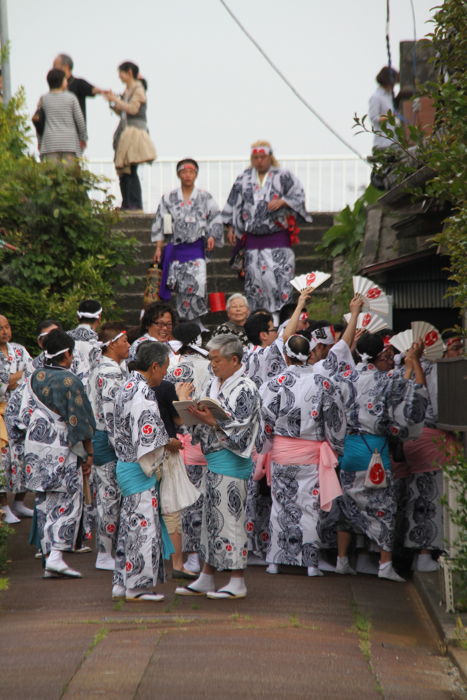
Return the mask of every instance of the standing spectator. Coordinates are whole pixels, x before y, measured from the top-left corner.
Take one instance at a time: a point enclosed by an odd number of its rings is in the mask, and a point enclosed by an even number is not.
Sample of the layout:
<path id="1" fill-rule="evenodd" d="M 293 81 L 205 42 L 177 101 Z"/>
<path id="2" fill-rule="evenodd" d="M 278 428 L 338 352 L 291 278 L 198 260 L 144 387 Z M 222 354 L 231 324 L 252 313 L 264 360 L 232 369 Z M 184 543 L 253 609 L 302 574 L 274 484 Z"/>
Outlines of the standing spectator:
<path id="1" fill-rule="evenodd" d="M 205 251 L 213 251 L 215 244 L 220 248 L 223 244 L 223 225 L 218 207 L 211 194 L 195 187 L 199 167 L 197 162 L 189 157 L 178 162 L 176 170 L 181 185 L 162 197 L 151 229 L 151 240 L 157 243 L 153 259 L 157 263 L 164 261 L 160 297 L 167 301 L 171 296 L 169 289 L 175 292 L 177 314 L 180 319 L 196 321 L 201 325 L 200 317 L 208 313 L 206 294 L 206 266 Z M 170 226 L 165 225 L 168 219 L 170 219 Z"/>
<path id="2" fill-rule="evenodd" d="M 85 121 L 77 99 L 74 95 L 67 92 L 67 82 L 64 72 L 58 69 L 51 69 L 46 76 L 50 91 L 41 97 L 38 106 L 43 108 L 45 119 L 44 131 L 40 139 L 39 147 L 41 160 L 62 161 L 73 163 L 82 153 L 86 147 L 87 135 Z"/>
<path id="3" fill-rule="evenodd" d="M 77 78 L 72 75 L 72 72 L 74 65 L 72 58 L 66 54 L 60 54 L 54 59 L 53 66 L 54 69 L 58 69 L 63 71 L 67 80 L 67 89 L 77 97 L 85 121 L 86 123 L 86 98 L 93 97 L 97 94 L 103 94 L 103 90 L 94 86 L 82 78 Z"/>
<path id="4" fill-rule="evenodd" d="M 399 73 L 389 66 L 384 66 L 375 78 L 379 86 L 370 98 L 369 105 L 369 116 L 372 126 L 375 131 L 381 131 L 381 126 L 388 120 L 388 112 L 395 113 L 393 94 L 394 85 L 399 81 Z M 373 150 L 388 148 L 393 145 L 393 141 L 384 135 L 379 133 L 374 133 L 374 139 Z M 388 128 L 393 132 L 395 128 L 388 124 Z"/>
<path id="5" fill-rule="evenodd" d="M 147 83 L 144 79 L 139 79 L 139 69 L 137 65 L 131 62 L 123 62 L 118 68 L 120 79 L 125 86 L 125 92 L 119 96 L 110 91 L 105 96 L 111 107 L 120 117 L 120 122 L 113 139 L 115 154 L 114 162 L 120 181 L 122 200 L 121 209 L 126 210 L 139 210 L 143 209 L 141 186 L 137 173 L 138 163 L 150 163 L 156 159 L 156 150 L 149 136 L 146 117 L 147 105 L 146 93 Z"/>
<path id="6" fill-rule="evenodd" d="M 228 226 L 228 240 L 231 245 L 237 244 L 236 249 L 245 248 L 245 292 L 251 311 L 262 307 L 275 314 L 289 300 L 292 292 L 290 282 L 295 272 L 295 256 L 291 247 L 297 240 L 296 220 L 311 220 L 305 209 L 305 196 L 302 185 L 292 173 L 280 167 L 273 154 L 271 145 L 266 141 L 258 141 L 251 145 L 251 166 L 237 177 L 222 213 L 224 223 Z"/>

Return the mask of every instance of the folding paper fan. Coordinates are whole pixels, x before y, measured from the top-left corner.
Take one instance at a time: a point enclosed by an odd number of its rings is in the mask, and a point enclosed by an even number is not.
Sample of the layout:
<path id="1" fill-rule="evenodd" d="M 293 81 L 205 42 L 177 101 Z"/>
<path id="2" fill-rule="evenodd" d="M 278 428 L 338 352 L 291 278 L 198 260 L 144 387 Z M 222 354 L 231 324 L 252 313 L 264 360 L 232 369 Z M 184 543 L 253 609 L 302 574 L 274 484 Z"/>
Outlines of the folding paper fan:
<path id="1" fill-rule="evenodd" d="M 389 304 L 385 292 L 377 285 L 369 279 L 361 276 L 352 276 L 354 292 L 361 294 L 364 299 L 364 308 L 376 313 L 386 315 L 389 313 Z"/>
<path id="2" fill-rule="evenodd" d="M 307 274 L 303 274 L 296 277 L 291 281 L 291 283 L 297 291 L 301 292 L 303 290 L 311 287 L 315 289 L 321 285 L 331 277 L 330 273 L 326 273 L 319 271 L 314 271 Z"/>
<path id="3" fill-rule="evenodd" d="M 401 353 L 406 353 L 411 347 L 414 341 L 413 338 L 414 338 L 412 328 L 394 335 L 391 339 L 391 345 L 397 349 Z"/>
<path id="4" fill-rule="evenodd" d="M 423 321 L 411 322 L 411 326 L 414 340 L 417 341 L 422 340 L 425 346 L 423 356 L 432 362 L 434 362 L 441 358 L 443 354 L 443 344 L 440 333 L 433 325 Z"/>
<path id="5" fill-rule="evenodd" d="M 389 328 L 387 322 L 375 313 L 364 312 L 359 314 L 357 321 L 357 329 L 362 329 L 366 330 L 371 333 L 374 333 L 385 328 Z M 351 317 L 350 313 L 344 315 L 344 320 L 348 323 Z"/>

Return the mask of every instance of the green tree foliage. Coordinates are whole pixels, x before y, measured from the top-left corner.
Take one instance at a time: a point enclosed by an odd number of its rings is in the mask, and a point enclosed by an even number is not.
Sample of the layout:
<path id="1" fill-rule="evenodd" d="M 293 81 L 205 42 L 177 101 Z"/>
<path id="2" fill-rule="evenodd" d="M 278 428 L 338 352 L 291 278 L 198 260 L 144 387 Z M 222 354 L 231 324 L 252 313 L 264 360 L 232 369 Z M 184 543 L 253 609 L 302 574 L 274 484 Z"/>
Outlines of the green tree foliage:
<path id="1" fill-rule="evenodd" d="M 97 298 L 102 302 L 107 317 L 115 315 L 114 286 L 127 284 L 132 281 L 125 273 L 124 263 L 133 258 L 138 243 L 117 230 L 118 215 L 114 209 L 112 198 L 106 194 L 105 181 L 78 165 L 69 167 L 59 164 L 38 162 L 26 152 L 30 138 L 28 119 L 23 113 L 24 97 L 21 91 L 5 106 L 0 106 L 0 238 L 19 249 L 16 253 L 0 248 L 1 283 L 16 289 L 15 304 L 9 305 L 5 299 L 14 297 L 13 292 L 0 291 L 0 311 L 9 316 L 16 339 L 29 345 L 34 333 L 34 326 L 44 315 L 58 317 L 68 328 L 76 323 L 76 307 L 82 298 Z M 21 319 L 21 308 L 28 309 L 31 303 L 36 304 L 36 311 Z"/>

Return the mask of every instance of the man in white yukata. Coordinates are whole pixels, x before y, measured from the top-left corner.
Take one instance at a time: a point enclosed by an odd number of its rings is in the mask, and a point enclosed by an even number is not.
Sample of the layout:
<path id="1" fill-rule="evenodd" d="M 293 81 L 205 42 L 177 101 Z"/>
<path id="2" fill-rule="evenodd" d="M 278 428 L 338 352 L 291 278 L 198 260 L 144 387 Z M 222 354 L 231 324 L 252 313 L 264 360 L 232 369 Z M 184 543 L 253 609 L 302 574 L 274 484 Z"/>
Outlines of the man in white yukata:
<path id="1" fill-rule="evenodd" d="M 247 593 L 244 577 L 248 551 L 245 508 L 247 493 L 247 483 L 253 468 L 251 456 L 261 424 L 260 400 L 259 393 L 254 383 L 244 375 L 242 344 L 236 336 L 227 334 L 213 338 L 208 344 L 211 366 L 214 376 L 207 386 L 206 396 L 218 401 L 228 417 L 218 418 L 207 408 L 199 404 L 190 410 L 200 423 L 194 430 L 194 441 L 199 441 L 208 464 L 207 468 L 201 539 L 201 557 L 205 562 L 200 577 L 185 587 L 178 587 L 175 592 L 180 595 L 205 595 L 209 598 L 220 599 L 244 598 Z M 229 582 L 216 591 L 214 580 L 215 570 L 229 570 L 231 574 Z"/>
<path id="2" fill-rule="evenodd" d="M 114 406 L 115 396 L 126 380 L 127 376 L 124 360 L 128 358 L 129 346 L 125 328 L 121 322 L 111 322 L 103 325 L 99 333 L 99 340 L 101 344 L 102 356 L 96 368 L 90 374 L 87 390 L 96 421 L 96 431 L 93 439 L 94 455 L 94 481 L 96 488 L 97 526 L 97 539 L 98 553 L 96 561 L 96 569 L 113 570 L 115 565 L 114 556 L 118 528 L 121 496 L 115 473 L 117 460 L 114 448 L 113 428 L 114 424 Z"/>
<path id="3" fill-rule="evenodd" d="M 102 307 L 99 301 L 93 300 L 85 300 L 80 303 L 77 313 L 79 322 L 78 326 L 67 332 L 75 340 L 75 346 L 71 371 L 80 378 L 86 388 L 90 372 L 96 366 L 99 361 L 101 354 L 98 338 L 97 329 L 100 324 L 102 313 Z"/>
<path id="4" fill-rule="evenodd" d="M 29 517 L 33 516 L 33 511 L 24 505 L 25 492 L 19 478 L 20 474 L 16 474 L 11 470 L 12 464 L 7 432 L 3 417 L 6 412 L 8 402 L 12 393 L 24 380 L 25 373 L 31 365 L 32 359 L 24 346 L 12 342 L 12 332 L 8 319 L 0 314 L 0 508 L 4 511 L 5 523 L 10 524 L 20 523 L 20 517 Z M 7 491 L 16 493 L 12 510 L 8 504 Z"/>
<path id="5" fill-rule="evenodd" d="M 181 320 L 198 320 L 208 312 L 207 302 L 206 251 L 211 252 L 215 246 L 221 247 L 223 243 L 223 224 L 218 206 L 210 193 L 195 187 L 195 183 L 199 169 L 198 162 L 187 157 L 177 163 L 177 173 L 181 186 L 162 196 L 151 230 L 151 240 L 156 243 L 154 261 L 162 264 L 162 277 L 159 294 L 162 300 L 167 301 L 171 299 L 171 292 L 175 293 L 176 312 Z"/>
<path id="6" fill-rule="evenodd" d="M 252 311 L 262 307 L 275 314 L 288 301 L 293 291 L 289 281 L 295 276 L 295 256 L 291 246 L 298 241 L 296 221 L 312 221 L 305 208 L 305 195 L 302 185 L 290 171 L 280 168 L 267 141 L 256 141 L 251 148 L 251 166 L 237 177 L 222 213 L 223 222 L 228 226 L 228 242 L 235 246 L 234 255 L 244 252 L 245 294 Z"/>

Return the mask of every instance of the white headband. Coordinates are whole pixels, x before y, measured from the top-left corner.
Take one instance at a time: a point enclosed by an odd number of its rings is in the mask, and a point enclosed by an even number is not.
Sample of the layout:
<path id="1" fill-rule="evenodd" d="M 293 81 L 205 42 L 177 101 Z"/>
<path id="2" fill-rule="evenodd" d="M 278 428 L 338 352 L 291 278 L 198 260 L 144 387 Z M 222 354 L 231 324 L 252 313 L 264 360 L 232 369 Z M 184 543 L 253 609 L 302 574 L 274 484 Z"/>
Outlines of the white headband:
<path id="1" fill-rule="evenodd" d="M 316 340 L 316 344 L 320 343 L 327 345 L 331 345 L 335 343 L 335 332 L 333 326 L 325 326 L 327 327 L 316 328 L 312 333 L 312 340 Z"/>
<path id="2" fill-rule="evenodd" d="M 190 344 L 187 346 L 204 356 L 208 356 L 209 354 L 209 352 L 201 347 L 200 345 L 196 344 Z"/>
<path id="3" fill-rule="evenodd" d="M 286 343 L 284 348 L 287 356 L 293 358 L 297 359 L 302 362 L 307 362 L 309 355 L 306 355 L 302 353 L 299 353 L 295 352 L 290 348 L 289 343 L 290 338 Z"/>
<path id="4" fill-rule="evenodd" d="M 45 358 L 48 359 L 52 359 L 60 355 L 66 353 L 64 352 L 70 351 L 71 353 L 71 349 L 68 347 L 52 354 L 46 351 L 44 353 Z"/>
<path id="5" fill-rule="evenodd" d="M 99 310 L 93 313 L 89 312 L 83 312 L 77 311 L 77 316 L 80 318 L 93 318 L 97 319 L 101 315 L 103 308 L 102 310 L 102 306 Z"/>
<path id="6" fill-rule="evenodd" d="M 126 331 L 121 331 L 121 332 L 117 334 L 114 338 L 106 342 L 101 342 L 99 343 L 101 348 L 104 348 L 108 346 L 112 343 L 117 341 L 120 338 L 125 335 L 126 335 Z"/>

